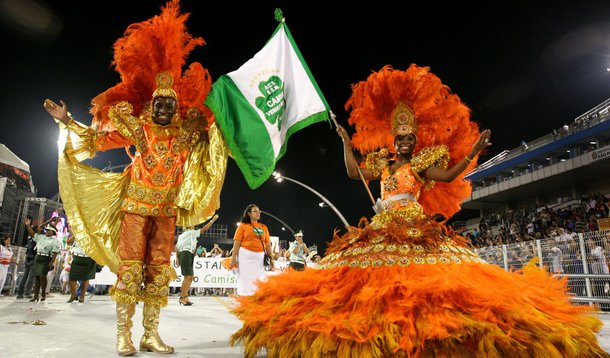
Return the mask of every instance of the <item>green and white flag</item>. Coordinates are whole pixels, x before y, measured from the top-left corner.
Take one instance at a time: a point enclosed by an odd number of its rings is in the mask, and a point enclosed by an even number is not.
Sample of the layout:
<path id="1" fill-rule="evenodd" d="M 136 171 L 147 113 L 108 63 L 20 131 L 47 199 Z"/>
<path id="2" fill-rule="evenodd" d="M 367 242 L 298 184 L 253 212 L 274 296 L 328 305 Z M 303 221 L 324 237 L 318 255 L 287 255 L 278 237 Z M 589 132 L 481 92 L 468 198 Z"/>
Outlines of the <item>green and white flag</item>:
<path id="1" fill-rule="evenodd" d="M 311 124 L 329 119 L 329 107 L 296 45 L 284 21 L 282 21 L 266 45 L 252 58 L 237 70 L 222 76 L 213 84 L 212 89 L 205 102 L 214 114 L 217 125 L 223 134 L 232 155 L 250 187 L 254 189 L 261 185 L 274 171 L 275 165 L 285 152 L 289 137 L 299 130 Z"/>

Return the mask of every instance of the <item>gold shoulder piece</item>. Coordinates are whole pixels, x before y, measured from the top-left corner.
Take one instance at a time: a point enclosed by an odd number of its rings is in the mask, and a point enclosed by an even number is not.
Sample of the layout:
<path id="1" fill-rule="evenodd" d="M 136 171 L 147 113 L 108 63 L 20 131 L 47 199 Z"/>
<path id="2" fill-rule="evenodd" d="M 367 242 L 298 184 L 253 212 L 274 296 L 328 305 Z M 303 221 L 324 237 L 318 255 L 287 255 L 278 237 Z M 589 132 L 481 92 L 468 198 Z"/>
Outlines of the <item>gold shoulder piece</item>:
<path id="1" fill-rule="evenodd" d="M 450 158 L 450 154 L 447 146 L 443 145 L 428 147 L 421 149 L 416 156 L 411 160 L 411 164 L 414 172 L 420 173 L 426 170 L 431 167 L 438 167 L 444 169 L 446 169 L 449 163 Z"/>
<path id="2" fill-rule="evenodd" d="M 388 148 L 384 148 L 379 151 L 370 153 L 366 155 L 365 162 L 365 167 L 370 170 L 375 178 L 379 178 L 384 169 L 389 165 L 387 157 L 389 153 L 387 149 Z"/>
<path id="3" fill-rule="evenodd" d="M 129 103 L 125 101 L 121 101 L 109 109 L 108 115 L 116 129 L 121 135 L 135 143 L 138 150 L 142 153 L 146 152 L 148 148 L 146 144 L 142 127 L 142 120 L 139 118 L 132 115 L 133 111 L 133 106 Z"/>
<path id="4" fill-rule="evenodd" d="M 427 147 L 420 150 L 416 156 L 411 161 L 411 170 L 418 179 L 423 182 L 426 178 L 422 178 L 419 174 L 427 170 L 432 167 L 436 167 L 446 169 L 448 166 L 450 159 L 450 153 L 448 147 L 444 145 L 438 145 L 440 146 Z M 428 190 L 434 187 L 434 181 L 426 180 L 425 190 Z"/>

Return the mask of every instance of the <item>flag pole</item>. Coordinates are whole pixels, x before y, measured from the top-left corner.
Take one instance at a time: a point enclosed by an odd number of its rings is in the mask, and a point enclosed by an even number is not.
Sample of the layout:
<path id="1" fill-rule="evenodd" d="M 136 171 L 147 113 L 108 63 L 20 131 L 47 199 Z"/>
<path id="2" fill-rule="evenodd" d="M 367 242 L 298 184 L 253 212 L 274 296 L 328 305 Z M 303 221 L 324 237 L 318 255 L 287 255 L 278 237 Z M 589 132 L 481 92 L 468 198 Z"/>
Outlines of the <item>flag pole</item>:
<path id="1" fill-rule="evenodd" d="M 371 200 L 373 205 L 377 204 L 376 203 L 371 191 L 370 190 L 366 181 L 359 166 L 357 165 L 356 167 L 360 178 Z M 338 124 L 336 120 L 336 115 L 331 111 L 329 111 L 331 119 L 337 128 Z"/>

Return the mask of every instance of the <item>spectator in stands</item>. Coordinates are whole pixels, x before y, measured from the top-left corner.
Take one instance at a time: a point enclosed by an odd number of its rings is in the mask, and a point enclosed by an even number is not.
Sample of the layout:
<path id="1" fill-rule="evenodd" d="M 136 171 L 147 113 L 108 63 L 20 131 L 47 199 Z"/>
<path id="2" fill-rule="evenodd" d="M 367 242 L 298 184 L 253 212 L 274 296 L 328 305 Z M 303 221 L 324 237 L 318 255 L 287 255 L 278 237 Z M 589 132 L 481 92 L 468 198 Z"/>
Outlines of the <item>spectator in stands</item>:
<path id="1" fill-rule="evenodd" d="M 13 252 L 10 245 L 11 240 L 11 236 L 5 236 L 0 243 L 0 297 L 3 296 L 2 290 L 6 281 L 6 276 L 7 278 L 8 271 L 10 264 L 17 263 L 13 257 Z"/>
<path id="2" fill-rule="evenodd" d="M 566 251 L 564 254 L 564 266 L 566 274 L 584 274 L 584 270 L 582 261 L 582 257 L 580 253 L 580 249 L 578 245 L 578 241 L 575 239 L 568 243 Z M 568 277 L 568 285 L 571 292 L 579 296 L 582 296 L 586 294 L 585 287 L 585 279 L 582 278 Z"/>
<path id="3" fill-rule="evenodd" d="M 533 222 L 531 221 L 527 224 L 526 229 L 528 234 L 533 235 L 535 230 L 535 226 Z"/>
<path id="4" fill-rule="evenodd" d="M 32 298 L 31 294 L 32 288 L 34 281 L 34 276 L 30 274 L 37 252 L 36 247 L 36 243 L 31 236 L 28 235 L 27 239 L 25 260 L 25 264 L 24 269 L 19 286 L 17 292 L 17 299 Z M 31 221 L 32 217 L 28 215 L 26 219 Z"/>
<path id="5" fill-rule="evenodd" d="M 181 288 L 181 295 L 179 299 L 179 304 L 181 305 L 190 306 L 194 304 L 188 299 L 190 288 L 194 278 L 194 272 L 193 268 L 194 262 L 194 254 L 198 242 L 198 238 L 201 234 L 209 229 L 218 218 L 216 213 L 208 223 L 199 229 L 195 229 L 194 227 L 187 228 L 179 235 L 178 240 L 175 246 L 176 258 L 176 263 L 180 266 L 183 277 L 183 280 Z"/>
<path id="6" fill-rule="evenodd" d="M 31 274 L 36 278 L 34 286 L 34 296 L 29 302 L 36 302 L 40 299 L 43 302 L 46 298 L 46 294 L 45 289 L 47 285 L 47 273 L 53 269 L 53 265 L 60 248 L 59 241 L 55 238 L 56 232 L 56 228 L 50 224 L 51 220 L 45 222 L 36 228 L 37 232 L 34 231 L 31 226 L 31 219 L 27 218 L 24 223 L 29 234 L 37 244 L 37 255 L 35 259 Z M 37 233 L 44 228 L 45 235 Z M 41 296 L 39 298 L 39 290 Z"/>
<path id="7" fill-rule="evenodd" d="M 265 276 L 265 270 L 263 262 L 264 251 L 272 258 L 271 244 L 267 227 L 263 224 L 259 222 L 260 216 L 260 210 L 258 206 L 254 204 L 250 204 L 246 208 L 242 216 L 241 222 L 236 231 L 234 237 L 233 251 L 231 259 L 231 267 L 238 267 L 238 273 L 237 296 L 248 296 L 253 294 L 256 288 L 255 282 Z M 274 264 L 272 259 L 271 264 L 271 269 L 274 270 Z"/>
<path id="8" fill-rule="evenodd" d="M 527 151 L 529 148 L 527 144 L 523 139 L 521 142 L 521 147 L 523 151 Z"/>
<path id="9" fill-rule="evenodd" d="M 473 241 L 477 241 L 479 239 L 480 235 L 480 233 L 477 228 L 474 228 L 472 234 L 472 239 Z"/>
<path id="10" fill-rule="evenodd" d="M 536 257 L 535 251 L 533 247 L 527 243 L 523 244 L 525 245 L 522 249 L 522 253 L 521 257 L 523 264 L 524 265 L 528 263 L 533 259 Z"/>
<path id="11" fill-rule="evenodd" d="M 595 217 L 593 216 L 589 218 L 588 227 L 589 231 L 597 231 L 598 229 L 597 221 Z"/>
<path id="12" fill-rule="evenodd" d="M 600 244 L 595 243 L 592 239 L 587 239 L 587 246 L 590 251 L 589 259 L 590 269 L 591 274 L 610 274 L 606 258 L 605 252 L 603 248 Z M 593 290 L 594 296 L 599 297 L 604 297 L 608 296 L 606 290 L 606 286 L 609 280 L 597 278 L 591 279 L 593 286 Z"/>
<path id="13" fill-rule="evenodd" d="M 555 247 L 552 247 L 548 255 L 551 260 L 551 272 L 555 274 L 563 274 L 564 272 L 562 261 L 562 253 L 561 249 L 557 246 L 553 246 Z"/>
<path id="14" fill-rule="evenodd" d="M 207 255 L 207 251 L 204 246 L 199 246 L 197 249 L 196 253 L 198 257 L 206 257 Z"/>
<path id="15" fill-rule="evenodd" d="M 220 258 L 222 255 L 223 250 L 221 249 L 217 243 L 215 243 L 212 249 L 208 252 L 208 256 L 214 258 Z"/>
<path id="16" fill-rule="evenodd" d="M 517 222 L 512 222 L 510 226 L 510 238 L 511 242 L 514 242 L 516 238 L 516 236 L 518 232 L 518 227 L 516 223 Z"/>

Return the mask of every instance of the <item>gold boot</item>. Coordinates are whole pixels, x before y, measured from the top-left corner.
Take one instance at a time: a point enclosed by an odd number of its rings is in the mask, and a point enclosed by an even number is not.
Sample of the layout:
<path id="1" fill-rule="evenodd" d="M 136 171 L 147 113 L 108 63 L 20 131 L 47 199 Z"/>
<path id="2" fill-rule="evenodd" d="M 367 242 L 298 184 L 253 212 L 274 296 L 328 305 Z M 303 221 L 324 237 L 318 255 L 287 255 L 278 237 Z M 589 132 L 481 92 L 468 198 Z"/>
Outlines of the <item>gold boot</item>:
<path id="1" fill-rule="evenodd" d="M 134 346 L 131 339 L 132 318 L 135 312 L 135 303 L 130 303 L 116 302 L 117 328 L 117 351 L 120 356 L 130 356 L 135 355 L 137 351 Z"/>
<path id="2" fill-rule="evenodd" d="M 143 320 L 144 334 L 141 339 L 140 344 L 140 351 L 152 351 L 152 352 L 168 354 L 174 352 L 174 348 L 165 344 L 159 336 L 158 331 L 160 310 L 160 306 L 156 306 L 145 302 L 143 310 Z"/>

